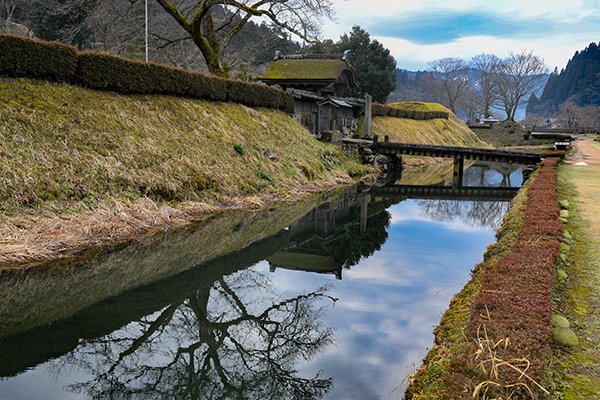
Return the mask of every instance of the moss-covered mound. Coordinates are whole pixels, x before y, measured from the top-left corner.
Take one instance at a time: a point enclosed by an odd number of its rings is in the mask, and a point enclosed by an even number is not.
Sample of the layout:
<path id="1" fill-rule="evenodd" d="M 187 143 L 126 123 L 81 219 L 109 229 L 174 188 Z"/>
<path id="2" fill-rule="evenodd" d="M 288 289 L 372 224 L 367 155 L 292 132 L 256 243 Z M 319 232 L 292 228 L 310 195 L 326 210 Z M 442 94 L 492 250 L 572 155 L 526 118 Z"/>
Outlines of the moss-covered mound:
<path id="1" fill-rule="evenodd" d="M 424 120 L 418 120 L 385 116 L 373 117 L 372 133 L 382 138 L 386 135 L 390 135 L 390 140 L 399 142 L 423 144 L 448 145 L 472 147 L 484 147 L 485 145 L 465 124 L 446 108 L 438 104 L 430 103 L 420 103 L 413 102 L 409 103 L 395 103 L 405 105 L 416 108 L 420 107 L 424 108 L 428 108 L 432 111 L 449 113 L 449 119 L 440 118 Z"/>
<path id="2" fill-rule="evenodd" d="M 105 199 L 133 200 L 146 196 L 158 202 L 219 201 L 233 197 L 285 191 L 311 182 L 330 179 L 335 175 L 360 172 L 360 166 L 348 161 L 336 147 L 315 141 L 304 129 L 285 113 L 266 109 L 253 109 L 237 104 L 212 102 L 163 96 L 128 96 L 90 90 L 79 87 L 24 80 L 0 79 L 0 218 L 21 213 L 37 214 L 41 211 L 64 213 L 93 208 Z"/>
<path id="3" fill-rule="evenodd" d="M 419 102 L 413 101 L 415 102 L 404 101 L 406 102 L 399 102 L 391 103 L 387 104 L 388 106 L 400 109 L 408 110 L 413 111 L 436 111 L 449 113 L 450 111 L 445 107 L 438 103 L 428 102 Z"/>

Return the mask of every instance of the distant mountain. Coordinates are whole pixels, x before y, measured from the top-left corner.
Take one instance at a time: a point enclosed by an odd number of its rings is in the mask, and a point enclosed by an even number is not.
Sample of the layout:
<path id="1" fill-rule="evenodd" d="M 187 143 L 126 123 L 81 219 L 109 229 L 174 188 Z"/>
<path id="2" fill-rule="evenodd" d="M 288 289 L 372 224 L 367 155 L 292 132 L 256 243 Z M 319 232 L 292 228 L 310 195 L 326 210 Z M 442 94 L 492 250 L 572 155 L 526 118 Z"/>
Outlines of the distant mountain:
<path id="1" fill-rule="evenodd" d="M 600 106 L 600 49 L 599 45 L 595 43 L 591 43 L 588 47 L 581 52 L 577 51 L 566 67 L 559 73 L 557 69 L 551 74 L 545 87 L 541 97 L 533 96 L 530 100 L 527 109 L 527 113 L 548 117 L 556 115 L 558 113 L 560 105 L 568 101 L 581 106 L 593 105 Z"/>

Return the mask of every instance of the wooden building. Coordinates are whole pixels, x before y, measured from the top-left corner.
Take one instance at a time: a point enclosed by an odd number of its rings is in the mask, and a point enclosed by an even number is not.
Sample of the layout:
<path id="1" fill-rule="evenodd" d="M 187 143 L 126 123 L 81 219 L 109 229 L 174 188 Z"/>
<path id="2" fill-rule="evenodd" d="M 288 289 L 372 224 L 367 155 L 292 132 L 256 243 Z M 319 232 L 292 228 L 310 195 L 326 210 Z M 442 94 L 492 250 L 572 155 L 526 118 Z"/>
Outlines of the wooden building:
<path id="1" fill-rule="evenodd" d="M 270 85 L 275 85 L 291 93 L 295 97 L 294 117 L 312 133 L 317 134 L 332 131 L 339 131 L 350 134 L 356 130 L 361 109 L 361 104 L 337 97 L 338 95 L 358 87 L 355 71 L 348 62 L 348 52 L 343 56 L 310 56 L 298 55 L 278 56 L 274 62 L 270 65 L 265 75 L 258 79 L 263 82 Z"/>

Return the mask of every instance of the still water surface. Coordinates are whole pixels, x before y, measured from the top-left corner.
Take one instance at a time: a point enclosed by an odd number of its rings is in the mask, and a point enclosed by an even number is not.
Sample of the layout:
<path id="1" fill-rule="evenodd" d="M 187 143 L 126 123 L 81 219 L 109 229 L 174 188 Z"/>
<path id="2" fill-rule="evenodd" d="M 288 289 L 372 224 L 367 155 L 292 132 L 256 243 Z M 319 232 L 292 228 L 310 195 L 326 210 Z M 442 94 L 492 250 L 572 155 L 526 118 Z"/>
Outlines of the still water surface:
<path id="1" fill-rule="evenodd" d="M 479 262 L 509 206 L 508 199 L 485 201 L 374 196 L 365 197 L 353 189 L 321 205 L 280 231 L 238 251 L 85 307 L 69 318 L 0 339 L 0 400 L 50 399 L 396 399 L 402 396 L 404 379 L 415 369 L 433 342 L 432 331 L 455 293 L 467 282 L 471 268 Z M 522 184 L 520 171 L 476 165 L 466 171 L 465 182 L 472 186 L 509 186 Z M 275 218 L 267 213 L 262 219 Z"/>

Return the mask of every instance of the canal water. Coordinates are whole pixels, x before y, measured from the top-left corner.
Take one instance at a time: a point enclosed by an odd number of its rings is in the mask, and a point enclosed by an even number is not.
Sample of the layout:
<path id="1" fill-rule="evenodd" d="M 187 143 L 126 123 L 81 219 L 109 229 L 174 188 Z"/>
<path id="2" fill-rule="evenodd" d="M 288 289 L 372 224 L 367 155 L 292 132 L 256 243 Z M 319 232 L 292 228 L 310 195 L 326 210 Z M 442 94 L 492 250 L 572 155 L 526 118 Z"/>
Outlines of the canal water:
<path id="1" fill-rule="evenodd" d="M 405 173 L 403 179 L 388 188 L 355 188 L 307 203 L 256 213 L 233 213 L 215 217 L 182 232 L 168 234 L 155 241 L 124 247 L 88 260 L 40 271 L 0 274 L 0 400 L 47 399 L 400 399 L 407 376 L 417 368 L 433 341 L 432 331 L 452 298 L 469 279 L 470 270 L 480 261 L 510 205 L 511 190 L 472 190 L 464 194 L 442 190 L 452 168 L 442 167 L 428 174 Z M 465 171 L 465 185 L 493 188 L 519 187 L 523 178 L 519 169 L 477 163 Z M 406 185 L 424 185 L 424 189 L 408 192 Z"/>

